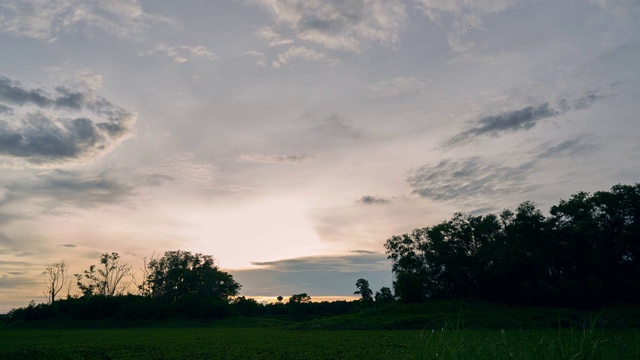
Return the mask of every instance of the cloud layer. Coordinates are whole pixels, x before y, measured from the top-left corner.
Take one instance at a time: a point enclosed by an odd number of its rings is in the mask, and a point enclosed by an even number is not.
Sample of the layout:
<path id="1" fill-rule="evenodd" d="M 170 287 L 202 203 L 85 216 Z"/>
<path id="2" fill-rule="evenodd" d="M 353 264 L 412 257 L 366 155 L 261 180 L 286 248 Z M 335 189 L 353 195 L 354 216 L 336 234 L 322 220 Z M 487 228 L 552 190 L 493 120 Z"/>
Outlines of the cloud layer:
<path id="1" fill-rule="evenodd" d="M 386 45 L 390 45 L 398 41 L 398 32 L 402 27 L 407 15 L 403 2 L 398 0 L 357 0 L 341 1 L 335 0 L 323 1 L 289 0 L 251 0 L 269 12 L 275 22 L 276 28 L 267 27 L 261 28 L 258 35 L 271 45 L 289 44 L 291 41 L 281 34 L 281 31 L 289 32 L 297 39 L 317 44 L 329 49 L 336 49 L 357 52 L 367 45 L 374 43 Z"/>
<path id="2" fill-rule="evenodd" d="M 97 28 L 119 37 L 132 37 L 140 35 L 155 23 L 171 23 L 169 19 L 159 15 L 145 13 L 139 1 L 135 0 L 88 1 L 70 0 L 60 0 L 56 1 L 44 0 L 6 0 L 0 6 L 0 30 L 15 36 L 28 37 L 47 42 L 56 40 L 58 35 L 66 32 L 87 31 Z"/>
<path id="3" fill-rule="evenodd" d="M 75 91 L 62 87 L 56 87 L 51 94 L 42 89 L 28 89 L 21 84 L 6 77 L 0 75 L 0 104 L 2 108 L 0 115 L 0 156 L 37 165 L 57 164 L 73 161 L 94 158 L 104 154 L 125 138 L 131 135 L 135 119 L 133 114 L 88 91 Z M 89 116 L 99 119 L 93 121 Z"/>
<path id="4" fill-rule="evenodd" d="M 479 157 L 472 157 L 467 159 L 457 160 L 444 160 L 433 166 L 425 165 L 414 171 L 410 172 L 407 180 L 412 189 L 412 193 L 432 200 L 449 202 L 456 201 L 466 202 L 480 197 L 489 198 L 493 196 L 503 196 L 510 193 L 526 191 L 527 187 L 525 186 L 526 176 L 531 170 L 534 164 L 533 162 L 523 164 L 513 167 L 487 161 Z"/>

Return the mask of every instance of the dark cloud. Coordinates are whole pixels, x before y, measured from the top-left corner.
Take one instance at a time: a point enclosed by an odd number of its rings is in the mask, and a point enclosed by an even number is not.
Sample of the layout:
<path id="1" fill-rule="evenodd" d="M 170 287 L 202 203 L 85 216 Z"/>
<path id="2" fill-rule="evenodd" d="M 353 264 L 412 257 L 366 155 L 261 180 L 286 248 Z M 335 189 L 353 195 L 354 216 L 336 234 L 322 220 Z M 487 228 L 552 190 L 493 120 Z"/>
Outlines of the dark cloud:
<path id="1" fill-rule="evenodd" d="M 589 108 L 592 104 L 601 99 L 606 97 L 599 94 L 595 91 L 588 91 L 581 96 L 571 99 L 567 98 L 563 98 L 558 101 L 559 107 L 563 112 L 574 110 L 579 110 Z"/>
<path id="2" fill-rule="evenodd" d="M 251 263 L 269 270 L 278 271 L 294 272 L 305 271 L 323 271 L 344 272 L 365 271 L 380 270 L 387 269 L 389 266 L 386 255 L 379 253 L 354 253 L 354 255 L 306 257 L 266 262 L 255 262 Z"/>
<path id="3" fill-rule="evenodd" d="M 2 104 L 0 104 L 0 115 L 4 114 L 11 115 L 13 114 L 13 110 L 12 108 Z"/>
<path id="4" fill-rule="evenodd" d="M 472 141 L 476 138 L 484 136 L 497 137 L 509 132 L 524 131 L 531 129 L 539 122 L 544 119 L 549 118 L 563 114 L 567 112 L 589 108 L 595 102 L 605 97 L 596 91 L 587 91 L 583 95 L 573 98 L 560 98 L 557 102 L 558 110 L 554 109 L 548 102 L 538 106 L 531 106 L 497 115 L 491 115 L 483 117 L 478 121 L 474 127 L 461 132 L 450 139 L 446 145 L 456 145 Z"/>
<path id="5" fill-rule="evenodd" d="M 537 159 L 541 159 L 565 157 L 578 157 L 590 153 L 599 149 L 600 145 L 590 141 L 588 134 L 587 136 L 577 137 L 558 143 L 557 145 L 551 146 L 547 144 L 543 146 L 543 150 L 537 155 Z"/>
<path id="6" fill-rule="evenodd" d="M 77 246 L 74 244 L 63 244 L 60 246 L 70 248 L 74 248 Z"/>
<path id="7" fill-rule="evenodd" d="M 14 114 L 16 110 L 5 106 L 5 110 L 0 112 L 0 156 L 20 159 L 32 164 L 41 165 L 60 163 L 81 159 L 100 156 L 131 133 L 135 117 L 127 111 L 114 105 L 107 100 L 88 93 L 73 91 L 63 87 L 57 87 L 53 96 L 41 89 L 26 89 L 19 83 L 0 75 L 0 101 L 21 107 L 23 111 L 18 115 Z M 102 120 L 94 121 L 84 114 L 88 111 Z M 52 110 L 60 111 L 57 116 L 40 110 Z"/>
<path id="8" fill-rule="evenodd" d="M 551 108 L 548 102 L 536 107 L 530 106 L 517 110 L 497 115 L 488 116 L 481 118 L 476 126 L 460 133 L 449 140 L 449 144 L 453 145 L 469 141 L 476 137 L 483 136 L 490 136 L 495 137 L 504 133 L 532 129 L 540 120 L 558 115 L 560 112 Z"/>
<path id="9" fill-rule="evenodd" d="M 242 293 L 247 295 L 264 296 L 275 296 L 280 295 L 287 296 L 291 294 L 305 292 L 312 296 L 317 295 L 353 295 L 357 279 L 364 278 L 369 281 L 372 289 L 376 290 L 383 286 L 390 287 L 392 282 L 391 265 L 384 254 L 377 253 L 356 251 L 351 255 L 342 256 L 310 257 L 253 263 L 262 267 L 260 269 L 230 270 L 236 280 L 243 285 Z"/>
<path id="10" fill-rule="evenodd" d="M 439 201 L 469 201 L 476 197 L 482 197 L 526 191 L 530 189 L 525 185 L 527 175 L 531 170 L 535 163 L 530 162 L 514 167 L 506 166 L 493 162 L 488 162 L 479 157 L 474 157 L 461 160 L 444 160 L 433 166 L 425 165 L 414 171 L 410 171 L 407 181 L 412 188 L 412 192 L 424 198 Z"/>
<path id="11" fill-rule="evenodd" d="M 83 174 L 73 171 L 54 170 L 48 173 L 38 175 L 35 179 L 17 182 L 6 186 L 4 197 L 0 202 L 0 215 L 7 215 L 16 218 L 23 218 L 28 215 L 12 214 L 10 210 L 12 204 L 37 204 L 41 212 L 54 212 L 59 208 L 65 205 L 72 205 L 84 208 L 90 208 L 106 204 L 123 203 L 125 199 L 134 194 L 134 187 L 119 180 L 110 172 L 106 170 L 96 174 Z"/>
<path id="12" fill-rule="evenodd" d="M 372 196 L 370 195 L 366 195 L 361 197 L 358 201 L 359 203 L 367 205 L 376 204 L 388 204 L 392 202 L 388 199 L 379 197 Z"/>

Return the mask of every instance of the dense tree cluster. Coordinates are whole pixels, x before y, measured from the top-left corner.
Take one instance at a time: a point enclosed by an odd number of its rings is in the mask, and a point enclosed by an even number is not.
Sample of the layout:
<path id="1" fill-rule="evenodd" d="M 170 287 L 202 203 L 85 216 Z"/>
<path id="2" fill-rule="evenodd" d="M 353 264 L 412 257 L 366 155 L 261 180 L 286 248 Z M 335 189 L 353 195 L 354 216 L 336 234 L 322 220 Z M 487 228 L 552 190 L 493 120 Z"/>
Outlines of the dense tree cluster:
<path id="1" fill-rule="evenodd" d="M 457 213 L 448 221 L 388 239 L 384 247 L 393 264 L 395 295 L 405 302 L 415 302 L 430 299 L 472 298 L 515 304 L 578 306 L 594 306 L 617 302 L 640 303 L 640 184 L 632 185 L 616 185 L 609 191 L 602 191 L 591 194 L 580 192 L 552 207 L 549 216 L 545 216 L 532 202 L 522 203 L 515 211 L 505 210 L 499 215 L 492 214 L 479 216 Z"/>

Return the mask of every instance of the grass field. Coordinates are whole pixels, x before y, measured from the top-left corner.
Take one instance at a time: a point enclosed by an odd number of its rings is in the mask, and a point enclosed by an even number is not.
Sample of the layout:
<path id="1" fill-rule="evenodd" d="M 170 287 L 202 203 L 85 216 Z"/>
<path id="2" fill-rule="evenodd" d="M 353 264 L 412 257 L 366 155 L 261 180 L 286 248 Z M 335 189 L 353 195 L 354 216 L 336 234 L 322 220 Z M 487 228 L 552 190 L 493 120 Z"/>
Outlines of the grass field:
<path id="1" fill-rule="evenodd" d="M 199 327 L 184 328 L 120 328 L 98 329 L 0 329 L 0 359 L 640 359 L 640 333 L 636 330 L 592 330 L 468 330 L 454 329 L 417 331 L 413 330 L 294 330 L 275 327 L 248 328 L 240 327 Z"/>
<path id="2" fill-rule="evenodd" d="M 612 308 L 597 312 L 564 309 L 522 308 L 471 302 L 431 302 L 408 305 L 394 304 L 382 307 L 365 308 L 357 312 L 336 316 L 292 317 L 284 316 L 232 317 L 222 320 L 174 319 L 126 322 L 114 320 L 79 321 L 71 318 L 55 318 L 24 323 L 17 322 L 0 324 L 0 360 L 9 359 L 501 359 L 586 359 L 640 359 L 640 309 L 633 307 Z"/>

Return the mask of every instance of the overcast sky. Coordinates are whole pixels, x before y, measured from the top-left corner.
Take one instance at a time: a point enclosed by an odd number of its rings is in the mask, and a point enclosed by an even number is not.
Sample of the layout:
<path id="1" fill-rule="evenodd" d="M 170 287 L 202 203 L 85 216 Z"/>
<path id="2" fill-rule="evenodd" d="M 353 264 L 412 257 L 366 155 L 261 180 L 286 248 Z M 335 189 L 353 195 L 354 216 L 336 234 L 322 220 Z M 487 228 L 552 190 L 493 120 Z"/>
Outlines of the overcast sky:
<path id="1" fill-rule="evenodd" d="M 605 190 L 618 183 L 633 184 L 640 180 L 640 2 L 633 0 L 518 1 L 508 0 L 242 0 L 214 1 L 58 0 L 1 0 L 0 4 L 0 311 L 44 300 L 43 269 L 64 259 L 73 273 L 81 272 L 106 252 L 117 252 L 137 269 L 145 257 L 177 249 L 210 254 L 243 285 L 242 295 L 274 296 L 305 292 L 313 296 L 352 295 L 357 278 L 366 277 L 374 290 L 391 285 L 390 265 L 385 259 L 383 244 L 389 237 L 443 221 L 457 211 L 481 213 L 496 212 L 531 199 L 544 210 L 575 192 Z"/>

